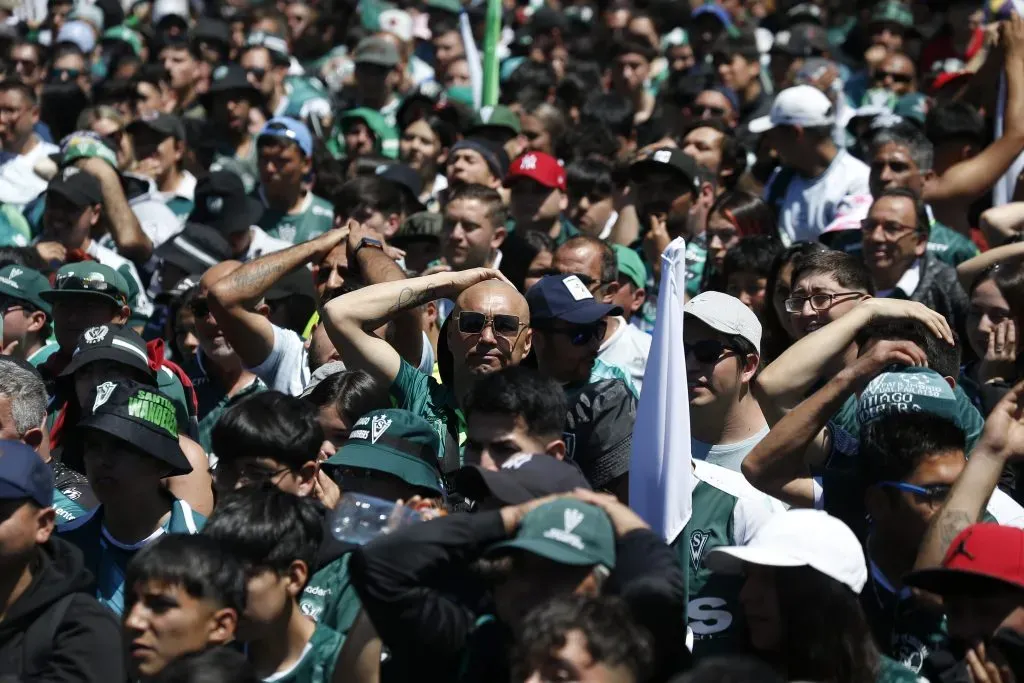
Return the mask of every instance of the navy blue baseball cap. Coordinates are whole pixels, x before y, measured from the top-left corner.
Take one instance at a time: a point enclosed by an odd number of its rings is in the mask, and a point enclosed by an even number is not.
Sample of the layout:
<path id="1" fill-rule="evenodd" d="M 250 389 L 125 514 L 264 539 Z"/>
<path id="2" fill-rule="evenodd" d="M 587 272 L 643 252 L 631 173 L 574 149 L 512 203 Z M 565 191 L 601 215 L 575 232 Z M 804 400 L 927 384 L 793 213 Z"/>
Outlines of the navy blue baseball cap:
<path id="1" fill-rule="evenodd" d="M 51 469 L 31 447 L 19 441 L 4 440 L 0 442 L 0 500 L 17 500 L 30 499 L 43 508 L 52 507 L 54 482 Z"/>
<path id="2" fill-rule="evenodd" d="M 578 276 L 571 274 L 552 274 L 544 276 L 525 293 L 530 311 L 531 322 L 559 320 L 574 324 L 592 324 L 609 315 L 621 315 L 623 310 L 620 306 L 598 302 L 587 287 Z"/>

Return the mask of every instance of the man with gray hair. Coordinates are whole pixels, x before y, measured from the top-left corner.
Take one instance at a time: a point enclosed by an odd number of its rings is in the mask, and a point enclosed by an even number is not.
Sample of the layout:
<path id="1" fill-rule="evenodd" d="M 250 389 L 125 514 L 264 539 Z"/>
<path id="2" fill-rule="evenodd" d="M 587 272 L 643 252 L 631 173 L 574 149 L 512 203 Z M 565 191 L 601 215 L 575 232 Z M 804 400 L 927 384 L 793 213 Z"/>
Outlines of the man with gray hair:
<path id="1" fill-rule="evenodd" d="M 54 507 L 56 511 L 58 524 L 69 522 L 98 504 L 86 478 L 51 456 L 49 436 L 45 424 L 47 413 L 47 395 L 44 383 L 38 371 L 27 362 L 10 356 L 0 356 L 0 439 L 21 441 L 35 450 L 43 461 L 50 465 L 54 476 Z"/>

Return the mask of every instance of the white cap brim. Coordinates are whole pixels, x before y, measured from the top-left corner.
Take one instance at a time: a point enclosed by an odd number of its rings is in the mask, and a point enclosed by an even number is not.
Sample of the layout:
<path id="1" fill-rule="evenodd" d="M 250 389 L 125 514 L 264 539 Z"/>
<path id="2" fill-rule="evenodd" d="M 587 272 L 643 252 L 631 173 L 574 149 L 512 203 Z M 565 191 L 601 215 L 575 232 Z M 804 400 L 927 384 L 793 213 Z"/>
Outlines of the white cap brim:
<path id="1" fill-rule="evenodd" d="M 751 133 L 758 134 L 763 133 L 775 127 L 775 125 L 771 120 L 770 116 L 764 116 L 751 120 L 748 124 L 748 129 Z"/>
<path id="2" fill-rule="evenodd" d="M 770 567 L 792 567 L 807 566 L 807 562 L 770 548 L 751 546 L 723 546 L 711 550 L 705 558 L 704 564 L 714 572 L 733 575 L 743 574 L 743 564 L 746 563 Z"/>

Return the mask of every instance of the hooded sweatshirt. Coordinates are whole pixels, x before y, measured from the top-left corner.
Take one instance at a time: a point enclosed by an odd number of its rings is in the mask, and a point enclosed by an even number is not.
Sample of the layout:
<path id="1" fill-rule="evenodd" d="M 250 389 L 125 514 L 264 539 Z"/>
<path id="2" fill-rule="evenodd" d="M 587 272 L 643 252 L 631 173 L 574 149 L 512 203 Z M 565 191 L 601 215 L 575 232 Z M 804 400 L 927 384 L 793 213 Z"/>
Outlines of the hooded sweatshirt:
<path id="1" fill-rule="evenodd" d="M 49 683 L 106 683 L 126 680 L 120 624 L 112 613 L 92 598 L 93 576 L 85 569 L 80 551 L 70 543 L 54 536 L 39 548 L 32 582 L 24 593 L 13 603 L 0 624 L 0 672 L 19 675 L 23 683 L 42 681 Z M 26 672 L 26 637 L 31 638 L 37 666 Z M 59 620 L 50 620 L 63 597 L 73 595 Z"/>

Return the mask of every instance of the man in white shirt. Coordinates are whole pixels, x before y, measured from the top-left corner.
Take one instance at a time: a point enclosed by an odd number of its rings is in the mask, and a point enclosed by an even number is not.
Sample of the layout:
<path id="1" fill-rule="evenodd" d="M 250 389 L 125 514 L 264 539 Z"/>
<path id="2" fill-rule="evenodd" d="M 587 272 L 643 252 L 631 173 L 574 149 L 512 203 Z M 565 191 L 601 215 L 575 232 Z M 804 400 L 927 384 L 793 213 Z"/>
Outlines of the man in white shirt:
<path id="1" fill-rule="evenodd" d="M 41 194 L 46 188 L 47 182 L 34 172 L 34 166 L 40 160 L 60 150 L 57 146 L 43 141 L 34 133 L 34 127 L 39 119 L 39 109 L 35 93 L 31 88 L 16 81 L 6 81 L 0 87 L 0 138 L 4 159 L 0 168 L 0 203 L 9 204 L 21 209 Z"/>
<path id="2" fill-rule="evenodd" d="M 766 201 L 778 211 L 781 236 L 786 244 L 803 240 L 815 240 L 835 218 L 837 205 L 847 195 L 869 193 L 869 166 L 837 147 L 831 137 L 836 118 L 833 105 L 821 91 L 809 85 L 799 85 L 782 91 L 778 94 L 768 116 L 752 120 L 749 125 L 750 133 L 768 133 L 769 141 L 779 154 L 782 165 L 771 177 L 765 190 Z"/>
<path id="3" fill-rule="evenodd" d="M 621 286 L 618 277 L 618 262 L 615 252 L 608 244 L 597 238 L 589 235 L 579 235 L 568 240 L 556 250 L 553 260 L 553 267 L 563 273 L 579 275 L 594 297 L 604 303 L 615 303 L 616 295 Z M 642 389 L 643 377 L 652 340 L 651 336 L 628 324 L 622 315 L 607 317 L 607 331 L 599 349 L 598 358 L 606 364 L 618 366 L 629 375 L 638 392 Z"/>
<path id="4" fill-rule="evenodd" d="M 685 352 L 691 433 L 692 457 L 738 472 L 744 458 L 770 430 L 756 400 L 750 392 L 750 384 L 759 368 L 762 328 L 754 313 L 736 298 L 720 292 L 705 292 L 690 300 L 684 307 L 683 347 Z"/>
<path id="5" fill-rule="evenodd" d="M 270 236 L 256 225 L 263 211 L 262 202 L 246 193 L 242 180 L 235 174 L 229 171 L 214 171 L 197 183 L 195 194 L 195 206 L 188 221 L 208 225 L 218 230 L 231 244 L 233 258 L 246 263 L 267 254 L 291 247 L 290 243 Z"/>

